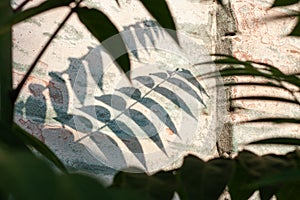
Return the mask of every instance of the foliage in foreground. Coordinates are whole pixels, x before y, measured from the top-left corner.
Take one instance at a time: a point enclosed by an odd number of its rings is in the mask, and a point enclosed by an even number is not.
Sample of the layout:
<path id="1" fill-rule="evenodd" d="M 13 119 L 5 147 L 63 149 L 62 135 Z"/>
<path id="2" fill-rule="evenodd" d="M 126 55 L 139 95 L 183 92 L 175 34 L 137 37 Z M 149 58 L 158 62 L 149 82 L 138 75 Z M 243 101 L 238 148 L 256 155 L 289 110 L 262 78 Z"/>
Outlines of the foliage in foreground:
<path id="1" fill-rule="evenodd" d="M 191 155 L 185 158 L 182 167 L 176 170 L 164 172 L 162 171 L 150 176 L 143 173 L 130 173 L 120 172 L 115 176 L 113 185 L 106 189 L 96 180 L 85 175 L 77 174 L 70 174 L 57 157 L 41 142 L 22 130 L 13 123 L 13 116 L 14 104 L 26 80 L 49 45 L 72 14 L 76 13 L 89 30 L 100 42 L 119 32 L 105 14 L 97 10 L 81 6 L 82 1 L 64 0 L 48 0 L 38 6 L 25 10 L 21 9 L 30 1 L 26 0 L 17 8 L 12 11 L 9 0 L 2 0 L 0 4 L 0 61 L 2 65 L 0 72 L 1 97 L 0 106 L 1 110 L 0 121 L 2 129 L 0 135 L 1 144 L 0 149 L 0 199 L 114 199 L 172 199 L 175 191 L 183 199 L 217 199 L 227 187 L 232 199 L 246 199 L 252 195 L 254 191 L 259 190 L 261 199 L 269 199 L 274 195 L 279 199 L 297 199 L 300 193 L 297 189 L 300 185 L 300 154 L 299 150 L 283 155 L 271 155 L 259 156 L 247 151 L 239 152 L 238 156 L 232 159 L 218 158 L 205 162 Z M 11 29 L 13 25 L 40 13 L 60 6 L 69 6 L 71 11 L 50 38 L 33 63 L 24 78 L 14 90 L 12 87 L 12 59 L 11 52 L 12 44 Z M 299 89 L 300 85 L 298 75 L 286 75 L 273 66 L 261 63 L 243 62 L 229 56 L 218 55 L 224 57 L 215 63 L 237 65 L 239 67 L 226 69 L 220 73 L 224 76 L 240 75 L 245 76 L 259 76 L 271 80 L 264 83 L 252 83 L 285 89 L 283 83 L 290 83 Z M 171 14 L 165 1 L 157 0 L 155 4 L 159 4 L 158 9 L 149 1 L 140 1 L 163 27 L 176 30 Z M 268 143 L 278 144 L 299 145 L 300 141 L 296 139 L 286 138 L 278 138 L 255 142 L 263 144 Z M 263 118 L 253 122 L 299 123 L 299 119 L 289 118 Z M 130 63 L 128 53 L 115 60 L 125 73 L 130 70 Z M 280 101 L 299 104 L 298 99 L 293 100 L 274 97 L 251 97 L 241 97 L 247 99 Z M 284 1 L 276 0 L 273 6 L 284 6 L 299 2 L 294 0 Z M 299 22 L 290 35 L 299 36 Z M 33 148 L 45 157 L 42 159 L 32 152 Z M 114 57 L 114 50 L 110 46 L 106 46 L 109 53 Z M 44 161 L 46 157 L 55 167 Z M 124 48 L 123 40 L 119 39 L 120 45 Z M 176 35 L 171 35 L 174 40 L 178 42 Z M 250 84 L 250 83 L 234 83 L 235 85 Z M 105 32 L 102 31 L 101 27 L 106 27 Z M 259 68 L 252 64 L 259 64 Z M 76 6 L 69 5 L 74 2 Z"/>

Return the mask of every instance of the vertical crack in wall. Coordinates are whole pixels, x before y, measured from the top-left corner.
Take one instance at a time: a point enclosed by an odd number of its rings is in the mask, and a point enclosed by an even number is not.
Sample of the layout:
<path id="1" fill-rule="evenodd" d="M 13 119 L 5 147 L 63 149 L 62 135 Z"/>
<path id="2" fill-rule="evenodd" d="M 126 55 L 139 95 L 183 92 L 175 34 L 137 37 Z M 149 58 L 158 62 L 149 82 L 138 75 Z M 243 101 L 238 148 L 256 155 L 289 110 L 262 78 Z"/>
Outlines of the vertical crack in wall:
<path id="1" fill-rule="evenodd" d="M 236 26 L 236 22 L 233 11 L 232 12 L 230 1 L 223 6 L 217 6 L 216 11 L 216 21 L 215 52 L 213 53 L 220 54 L 232 55 L 232 37 L 236 35 L 237 30 Z M 224 125 L 221 130 L 217 141 L 217 149 L 220 156 L 229 156 L 233 151 L 232 127 L 232 124 L 229 118 L 230 113 L 232 110 L 232 106 L 229 100 L 231 96 L 231 87 L 226 87 L 225 91 L 226 93 L 226 100 L 227 98 L 226 104 L 227 116 L 223 116 L 225 117 Z M 233 77 L 226 78 L 222 78 L 224 83 L 229 83 L 234 81 Z M 231 67 L 227 65 L 218 66 L 219 69 L 222 69 L 226 67 Z"/>

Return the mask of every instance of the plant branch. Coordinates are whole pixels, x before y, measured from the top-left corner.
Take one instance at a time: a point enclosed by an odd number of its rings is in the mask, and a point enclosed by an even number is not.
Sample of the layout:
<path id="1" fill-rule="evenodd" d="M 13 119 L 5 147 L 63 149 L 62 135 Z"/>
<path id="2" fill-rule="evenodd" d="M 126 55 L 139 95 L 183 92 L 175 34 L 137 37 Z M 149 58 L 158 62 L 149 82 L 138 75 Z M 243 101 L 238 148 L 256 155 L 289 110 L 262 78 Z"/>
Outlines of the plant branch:
<path id="1" fill-rule="evenodd" d="M 14 104 L 20 92 L 26 81 L 34 69 L 36 65 L 47 49 L 51 43 L 58 33 L 60 31 L 67 21 L 71 16 L 75 10 L 74 7 L 68 14 L 59 26 L 51 36 L 43 48 L 39 53 L 38 55 L 34 61 L 31 65 L 29 69 L 21 81 L 18 85 L 16 89 L 14 89 L 11 96 L 12 100 L 12 101 Z M 76 4 L 79 5 L 79 4 L 80 3 Z"/>

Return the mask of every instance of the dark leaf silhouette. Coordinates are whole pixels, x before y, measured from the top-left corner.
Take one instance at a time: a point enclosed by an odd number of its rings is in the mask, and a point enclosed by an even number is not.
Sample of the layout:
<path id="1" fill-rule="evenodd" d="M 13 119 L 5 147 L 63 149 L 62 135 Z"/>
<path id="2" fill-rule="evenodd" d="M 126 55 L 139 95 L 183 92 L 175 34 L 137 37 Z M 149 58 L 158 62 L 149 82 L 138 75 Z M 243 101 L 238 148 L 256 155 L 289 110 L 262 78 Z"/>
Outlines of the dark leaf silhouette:
<path id="1" fill-rule="evenodd" d="M 253 123 L 257 122 L 258 123 L 262 122 L 277 123 L 277 124 L 284 123 L 291 123 L 300 124 L 300 119 L 298 118 L 277 118 L 274 117 L 270 118 L 262 118 L 258 119 L 250 120 L 243 122 L 240 123 Z"/>
<path id="2" fill-rule="evenodd" d="M 152 110 L 152 111 L 167 127 L 171 129 L 174 134 L 178 135 L 177 129 L 176 128 L 169 115 L 165 109 L 158 103 L 152 99 L 150 98 L 145 97 L 141 98 L 141 93 L 138 89 L 131 87 L 124 87 L 117 90 L 120 91 L 120 92 L 137 101 L 147 108 Z"/>
<path id="3" fill-rule="evenodd" d="M 190 199 L 203 199 L 214 200 L 218 199 L 224 190 L 232 175 L 234 171 L 234 161 L 230 160 L 222 159 L 221 158 L 213 159 L 205 163 L 199 159 L 193 156 L 188 156 L 190 157 L 185 158 L 184 163 L 181 169 L 181 175 L 180 173 L 181 180 Z M 195 176 L 191 176 L 190 173 L 192 171 L 197 171 Z M 223 172 L 226 171 L 226 173 Z"/>
<path id="4" fill-rule="evenodd" d="M 124 73 L 130 71 L 130 62 L 126 47 L 123 40 L 120 35 L 117 29 L 106 15 L 96 9 L 90 9 L 86 7 L 80 7 L 76 10 L 80 20 L 87 28 L 102 44 L 112 57 L 119 65 Z M 115 36 L 112 38 L 110 37 Z"/>
<path id="5" fill-rule="evenodd" d="M 298 21 L 292 32 L 288 35 L 292 36 L 298 36 L 299 38 L 300 34 L 300 13 L 298 16 Z"/>
<path id="6" fill-rule="evenodd" d="M 34 16 L 46 11 L 59 7 L 64 6 L 68 6 L 74 0 L 60 0 L 62 1 L 54 0 L 48 0 L 36 6 L 25 10 L 21 12 L 17 12 L 14 16 L 13 20 L 12 18 L 13 24 L 14 24 L 18 23 L 27 19 Z"/>
<path id="7" fill-rule="evenodd" d="M 184 78 L 197 88 L 200 92 L 205 94 L 208 98 L 209 96 L 204 88 L 190 71 L 185 69 L 180 70 L 182 71 L 178 71 L 175 73 Z"/>
<path id="8" fill-rule="evenodd" d="M 60 160 L 49 148 L 49 147 L 42 142 L 41 141 L 30 134 L 28 133 L 15 123 L 14 122 L 13 128 L 13 132 L 15 132 L 22 140 L 25 144 L 34 148 L 35 149 L 49 160 L 53 162 L 57 168 L 58 167 L 62 172 L 67 172 L 67 170 L 63 163 Z"/>
<path id="9" fill-rule="evenodd" d="M 165 97 L 171 101 L 180 108 L 184 110 L 187 114 L 194 118 L 195 118 L 191 111 L 182 98 L 180 97 L 175 93 L 167 88 L 161 87 L 155 87 L 153 90 L 158 93 Z"/>
<path id="10" fill-rule="evenodd" d="M 128 113 L 126 110 L 125 115 L 126 115 L 132 119 L 149 137 L 158 147 L 161 150 L 166 154 L 165 148 L 155 126 L 154 125 L 144 114 L 139 111 L 132 109 L 128 109 Z"/>
<path id="11" fill-rule="evenodd" d="M 101 54 L 101 48 L 99 47 L 96 48 L 92 50 L 90 47 L 90 53 L 83 59 L 88 62 L 87 63 L 91 74 L 94 80 L 101 91 L 103 90 L 103 62 Z"/>
<path id="12" fill-rule="evenodd" d="M 250 145 L 255 144 L 271 144 L 288 145 L 294 145 L 299 146 L 300 144 L 300 139 L 294 138 L 287 138 L 283 137 L 280 137 L 276 138 L 272 138 L 260 140 L 253 142 L 249 143 Z"/>
<path id="13" fill-rule="evenodd" d="M 158 22 L 163 28 L 168 29 L 165 31 L 167 31 L 177 44 L 179 44 L 179 41 L 177 37 L 176 31 L 176 27 L 166 1 L 164 0 L 157 0 L 153 1 L 141 0 L 141 1 L 146 8 L 151 14 Z"/>
<path id="14" fill-rule="evenodd" d="M 145 199 L 170 200 L 173 198 L 176 187 L 176 176 L 171 172 L 167 172 L 161 171 L 149 177 L 146 173 L 132 173 L 120 172 L 115 176 L 113 181 L 112 188 L 121 189 L 133 190 L 137 193 L 142 195 Z M 136 171 L 142 171 L 137 169 L 136 169 Z"/>
<path id="15" fill-rule="evenodd" d="M 175 85 L 182 89 L 183 91 L 195 98 L 202 104 L 206 107 L 206 106 L 203 100 L 202 99 L 196 92 L 193 88 L 186 83 L 180 79 L 172 77 L 168 78 L 164 79 L 166 78 L 163 79 L 166 80 L 166 81 Z M 163 78 L 165 74 L 166 73 L 153 73 L 153 75 L 160 77 L 158 78 Z"/>
<path id="16" fill-rule="evenodd" d="M 108 105 L 117 110 L 122 111 L 126 109 L 126 102 L 122 97 L 115 95 L 107 94 L 109 95 L 103 95 L 99 97 L 94 97 L 98 100 L 106 104 L 107 105 Z"/>
<path id="17" fill-rule="evenodd" d="M 82 105 L 84 102 L 86 97 L 87 91 L 87 73 L 81 59 L 71 58 L 69 58 L 70 63 L 68 68 L 64 73 L 68 74 L 71 85 L 75 95 Z"/>
<path id="18" fill-rule="evenodd" d="M 300 1 L 298 0 L 275 0 L 272 6 L 273 7 L 282 6 L 286 6 L 298 3 Z"/>
<path id="19" fill-rule="evenodd" d="M 261 161 L 256 155 L 252 153 L 247 151 L 242 151 L 244 152 L 240 152 L 239 156 L 235 162 L 235 172 L 232 177 L 228 185 L 229 187 L 229 191 L 232 199 L 234 200 L 245 199 L 249 199 L 256 189 L 248 187 L 245 186 L 248 184 L 257 181 L 257 177 L 255 171 L 255 166 L 261 166 Z M 253 168 L 254 174 L 247 170 L 252 166 Z M 245 161 L 249 161 L 249 163 L 245 164 L 244 160 Z"/>

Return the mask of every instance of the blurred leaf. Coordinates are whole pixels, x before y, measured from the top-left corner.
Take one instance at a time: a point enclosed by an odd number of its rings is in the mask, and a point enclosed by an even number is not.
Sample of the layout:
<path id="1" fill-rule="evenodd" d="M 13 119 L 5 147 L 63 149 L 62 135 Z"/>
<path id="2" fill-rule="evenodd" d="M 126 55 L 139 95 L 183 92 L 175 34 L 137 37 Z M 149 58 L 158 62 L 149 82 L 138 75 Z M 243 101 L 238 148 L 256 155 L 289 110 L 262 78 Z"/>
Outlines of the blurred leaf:
<path id="1" fill-rule="evenodd" d="M 299 38 L 300 34 L 300 15 L 299 13 L 297 23 L 293 30 L 289 35 L 290 36 L 298 36 Z"/>
<path id="2" fill-rule="evenodd" d="M 1 179 L 0 184 L 0 190 L 5 191 L 9 193 L 16 199 L 29 199 L 33 200 L 44 199 L 55 199 L 55 195 L 57 194 L 57 189 L 56 187 L 57 183 L 53 171 L 49 168 L 47 164 L 39 160 L 31 154 L 22 152 L 10 151 L 0 148 L 0 175 Z"/>
<path id="3" fill-rule="evenodd" d="M 130 71 L 130 62 L 126 47 L 122 38 L 117 29 L 106 15 L 96 9 L 90 9 L 86 7 L 79 7 L 76 11 L 80 20 L 93 35 L 97 38 L 112 57 L 119 65 L 123 71 L 125 73 Z M 126 75 L 129 77 L 129 74 Z"/>
<path id="4" fill-rule="evenodd" d="M 255 167 L 260 167 L 263 163 L 256 155 L 252 153 L 247 151 L 242 151 L 244 152 L 240 152 L 238 156 L 235 160 L 235 170 L 233 175 L 228 185 L 230 194 L 232 200 L 241 200 L 248 199 L 254 193 L 256 189 L 255 189 L 248 187 L 248 184 L 256 181 L 257 177 L 260 175 L 256 173 Z M 250 168 L 253 167 L 253 169 Z M 250 171 L 253 170 L 253 172 Z"/>
<path id="5" fill-rule="evenodd" d="M 165 172 L 161 171 L 151 176 L 144 173 L 132 173 L 120 172 L 114 177 L 114 181 L 111 187 L 114 188 L 120 188 L 124 189 L 133 190 L 138 194 L 142 195 L 144 200 L 154 200 L 158 199 L 167 200 L 171 200 L 174 194 L 176 186 L 176 182 L 175 177 L 172 172 Z"/>
<path id="6" fill-rule="evenodd" d="M 8 18 L 4 18 L 0 17 L 4 20 L 0 20 L 0 35 L 9 30 L 10 26 L 11 26 L 27 19 L 34 16 L 46 11 L 59 7 L 63 6 L 67 6 L 72 2 L 75 0 L 47 0 L 36 6 L 16 13 L 10 17 Z M 3 9 L 1 9 L 1 11 L 2 13 Z M 1 2 L 6 2 L 4 1 L 3 1 Z M 0 7 L 1 8 L 1 4 Z"/>
<path id="7" fill-rule="evenodd" d="M 249 184 L 249 187 L 257 188 L 260 187 L 270 185 L 278 184 L 291 181 L 296 181 L 300 180 L 300 170 L 298 169 L 289 169 L 291 170 L 287 170 L 277 173 L 268 175 L 256 181 L 251 184 Z"/>
<path id="8" fill-rule="evenodd" d="M 280 188 L 279 192 L 276 193 L 276 199 L 279 200 L 294 200 L 299 198 L 300 194 L 300 189 L 299 191 L 300 185 L 300 179 L 299 174 L 295 175 L 296 181 L 291 181 L 285 184 Z M 284 176 L 283 174 L 282 176 Z"/>
<path id="9" fill-rule="evenodd" d="M 298 145 L 296 146 L 300 145 L 300 139 L 294 138 L 279 137 L 277 138 L 272 138 L 260 140 L 249 143 L 250 145 L 255 144 L 272 144 L 289 145 Z"/>
<path id="10" fill-rule="evenodd" d="M 186 191 L 189 199 L 198 199 L 217 200 L 223 192 L 233 173 L 234 169 L 234 161 L 219 158 L 210 160 L 206 163 L 202 163 L 202 161 L 198 158 L 192 157 L 190 156 L 186 158 L 182 167 L 180 176 L 182 181 L 182 184 Z"/>
<path id="11" fill-rule="evenodd" d="M 14 16 L 13 20 L 13 24 L 15 24 L 25 20 L 29 18 L 39 14 L 43 12 L 48 11 L 55 8 L 63 6 L 67 6 L 71 3 L 75 1 L 73 0 L 47 0 L 36 6 L 25 10 L 20 12 L 17 12 Z"/>
<path id="12" fill-rule="evenodd" d="M 27 145 L 32 147 L 35 149 L 53 163 L 58 168 L 62 171 L 65 172 L 67 172 L 67 170 L 64 165 L 60 160 L 46 145 L 36 138 L 28 133 L 16 124 L 14 122 L 13 130 L 18 137 Z"/>
<path id="13" fill-rule="evenodd" d="M 199 158 L 192 155 L 190 155 L 186 157 L 185 156 L 183 164 L 179 171 L 180 175 L 180 181 L 182 189 L 178 191 L 179 196 L 183 199 L 199 199 L 203 198 L 202 193 L 201 186 L 201 179 L 203 175 L 203 170 L 205 166 L 205 162 L 204 162 L 200 159 Z"/>
<path id="14" fill-rule="evenodd" d="M 274 174 L 282 172 L 290 169 L 292 165 L 291 164 L 286 158 L 285 156 L 275 155 L 270 154 L 262 156 L 262 157 L 266 166 L 264 171 L 263 174 L 259 180 L 264 179 L 264 178 Z M 259 188 L 261 200 L 268 200 L 277 193 L 277 191 L 283 186 L 280 184 L 269 184 L 271 185 L 261 186 Z"/>
<path id="15" fill-rule="evenodd" d="M 141 0 L 142 3 L 145 7 L 150 13 L 158 22 L 162 27 L 166 29 L 166 30 L 175 41 L 178 45 L 179 43 L 179 41 L 177 37 L 176 31 L 176 27 L 171 13 L 165 0 L 151 0 L 153 1 L 145 0 Z"/>
<path id="16" fill-rule="evenodd" d="M 38 200 L 42 199 L 47 200 L 51 200 L 55 199 L 60 200 L 71 199 L 75 200 L 98 199 L 110 200 L 114 199 L 118 200 L 125 199 L 140 199 L 136 194 L 123 190 L 116 190 L 106 189 L 95 179 L 84 175 L 76 174 L 58 174 L 48 166 L 49 165 L 32 154 L 4 149 L 1 144 L 0 155 L 0 175 L 1 179 L 0 184 L 0 191 L 4 191 L 10 194 L 13 199 L 23 199 Z"/>
<path id="17" fill-rule="evenodd" d="M 272 6 L 273 7 L 282 6 L 286 6 L 298 3 L 300 1 L 298 0 L 275 0 Z"/>

